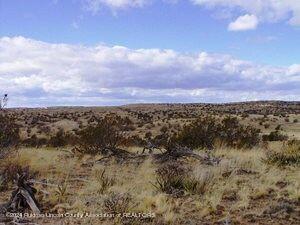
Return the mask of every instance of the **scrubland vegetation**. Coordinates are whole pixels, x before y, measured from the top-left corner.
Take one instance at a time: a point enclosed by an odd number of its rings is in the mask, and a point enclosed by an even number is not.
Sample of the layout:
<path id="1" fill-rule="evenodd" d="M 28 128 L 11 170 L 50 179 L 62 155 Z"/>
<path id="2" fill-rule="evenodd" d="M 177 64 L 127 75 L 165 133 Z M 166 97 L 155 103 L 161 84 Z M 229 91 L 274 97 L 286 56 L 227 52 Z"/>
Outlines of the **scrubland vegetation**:
<path id="1" fill-rule="evenodd" d="M 142 224 L 300 224 L 300 125 L 300 104 L 280 102 L 254 102 L 224 105 L 197 104 L 175 105 L 138 105 L 110 108 L 89 108 L 23 109 L 8 110 L 0 112 L 0 203 L 9 201 L 17 174 L 27 173 L 37 190 L 36 197 L 42 212 L 63 213 L 89 213 L 94 214 L 107 213 L 107 217 L 61 218 L 49 218 L 31 219 L 33 223 L 44 224 Z M 8 209 L 0 205 L 0 213 Z"/>

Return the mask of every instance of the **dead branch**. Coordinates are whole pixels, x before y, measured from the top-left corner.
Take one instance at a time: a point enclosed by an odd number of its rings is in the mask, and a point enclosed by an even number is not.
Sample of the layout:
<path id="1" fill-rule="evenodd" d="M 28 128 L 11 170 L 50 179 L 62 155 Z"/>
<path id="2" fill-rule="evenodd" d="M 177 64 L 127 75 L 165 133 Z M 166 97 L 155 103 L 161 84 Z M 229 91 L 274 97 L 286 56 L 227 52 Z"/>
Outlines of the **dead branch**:
<path id="1" fill-rule="evenodd" d="M 183 157 L 190 158 L 194 158 L 200 161 L 205 164 L 210 165 L 215 165 L 219 163 L 220 161 L 220 159 L 212 156 L 208 154 L 201 155 L 197 153 L 196 153 L 191 149 L 186 147 L 178 146 L 180 145 L 176 145 L 169 148 L 162 154 L 157 154 L 153 155 L 154 159 L 158 162 L 161 163 L 169 161 L 176 160 L 180 158 L 185 158 Z"/>
<path id="2" fill-rule="evenodd" d="M 18 176 L 17 184 L 17 188 L 13 192 L 11 198 L 9 202 L 3 206 L 1 211 L 10 212 L 22 212 L 27 208 L 31 209 L 32 212 L 36 213 L 40 213 L 39 205 L 35 197 L 35 195 L 37 191 L 33 186 L 32 188 L 32 183 L 27 180 L 28 176 L 27 174 L 23 174 L 20 176 Z"/>
<path id="3" fill-rule="evenodd" d="M 40 212 L 39 208 L 37 207 L 37 203 L 35 199 L 33 199 L 35 198 L 31 196 L 27 190 L 20 188 L 20 192 L 19 192 L 25 199 L 27 203 L 30 207 L 33 212 L 34 213 L 35 213 L 39 214 Z"/>
<path id="4" fill-rule="evenodd" d="M 168 161 L 177 160 L 181 158 L 194 158 L 201 162 L 201 163 L 209 165 L 217 165 L 220 161 L 220 159 L 212 156 L 208 153 L 202 154 L 196 153 L 191 149 L 186 147 L 178 146 L 180 145 L 176 145 L 164 150 L 166 151 L 161 151 L 161 153 L 151 154 L 139 154 L 131 153 L 125 150 L 117 148 L 113 149 L 107 149 L 106 152 L 110 152 L 110 154 L 108 154 L 102 158 L 94 162 L 92 162 L 92 164 L 97 163 L 104 163 L 109 161 L 114 158 L 118 162 L 120 163 L 127 162 L 127 163 L 131 161 L 136 163 L 137 162 L 142 162 L 147 159 L 149 158 L 153 158 L 156 162 L 161 163 L 167 162 Z"/>

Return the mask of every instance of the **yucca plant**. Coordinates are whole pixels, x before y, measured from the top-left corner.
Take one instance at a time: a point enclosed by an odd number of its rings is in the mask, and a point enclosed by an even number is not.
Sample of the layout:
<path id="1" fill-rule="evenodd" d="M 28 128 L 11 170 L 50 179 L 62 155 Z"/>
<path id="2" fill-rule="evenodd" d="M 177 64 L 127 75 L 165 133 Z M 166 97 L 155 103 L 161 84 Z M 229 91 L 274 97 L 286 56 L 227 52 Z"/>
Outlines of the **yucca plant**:
<path id="1" fill-rule="evenodd" d="M 68 192 L 68 179 L 65 179 L 62 183 L 58 185 L 56 190 L 55 191 L 55 196 L 57 197 L 57 201 L 60 203 L 65 202 L 67 198 Z"/>
<path id="2" fill-rule="evenodd" d="M 115 181 L 114 179 L 110 178 L 107 176 L 105 174 L 106 171 L 104 170 L 100 171 L 97 171 L 96 173 L 96 177 L 98 184 L 99 182 L 99 187 L 98 192 L 99 194 L 103 194 L 107 189 L 108 191 L 108 188 L 114 185 Z"/>
<path id="3" fill-rule="evenodd" d="M 156 171 L 156 178 L 155 183 L 151 183 L 157 190 L 168 194 L 182 195 L 185 191 L 184 182 L 187 176 L 187 168 L 186 168 L 180 164 L 175 162 L 170 162 L 172 163 L 168 163 L 161 166 Z"/>
<path id="4" fill-rule="evenodd" d="M 192 194 L 195 193 L 197 193 L 199 189 L 200 185 L 199 186 L 199 181 L 196 179 L 192 177 L 187 177 L 187 178 L 183 180 L 183 186 L 185 191 Z"/>
<path id="5" fill-rule="evenodd" d="M 184 190 L 184 184 L 183 182 L 184 178 L 180 176 L 174 177 L 171 178 L 171 177 L 168 178 L 160 176 L 157 176 L 156 178 L 156 182 L 151 184 L 157 189 L 168 194 L 172 194 L 176 191 L 179 191 Z"/>
<path id="6" fill-rule="evenodd" d="M 127 211 L 129 207 L 131 200 L 132 199 L 130 195 L 126 193 L 112 193 L 111 195 L 107 197 L 104 201 L 104 208 L 105 208 L 107 212 L 115 214 L 121 213 L 121 214 Z"/>

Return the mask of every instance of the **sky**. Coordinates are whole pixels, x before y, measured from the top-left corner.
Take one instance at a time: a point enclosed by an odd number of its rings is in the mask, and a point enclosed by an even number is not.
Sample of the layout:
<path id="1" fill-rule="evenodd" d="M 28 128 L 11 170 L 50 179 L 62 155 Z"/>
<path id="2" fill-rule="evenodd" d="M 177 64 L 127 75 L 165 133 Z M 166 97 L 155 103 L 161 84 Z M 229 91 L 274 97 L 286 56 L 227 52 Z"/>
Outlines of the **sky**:
<path id="1" fill-rule="evenodd" d="M 260 100 L 300 100 L 300 1 L 294 0 L 109 0 L 0 0 L 0 94 L 9 93 L 9 107 L 36 107 L 66 105 L 121 105 L 130 103 L 199 102 L 221 103 L 228 102 Z"/>

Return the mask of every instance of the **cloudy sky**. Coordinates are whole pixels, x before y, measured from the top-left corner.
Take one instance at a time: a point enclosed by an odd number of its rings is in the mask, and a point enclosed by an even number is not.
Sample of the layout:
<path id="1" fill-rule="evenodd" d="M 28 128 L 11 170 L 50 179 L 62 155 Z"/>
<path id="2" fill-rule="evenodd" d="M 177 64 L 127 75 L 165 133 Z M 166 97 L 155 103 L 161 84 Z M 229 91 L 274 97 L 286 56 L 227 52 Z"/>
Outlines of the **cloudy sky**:
<path id="1" fill-rule="evenodd" d="M 0 93 L 8 93 L 10 97 L 9 107 L 24 106 L 87 105 L 117 105 L 129 103 L 154 102 L 225 102 L 259 100 L 300 100 L 300 1 L 294 0 L 76 0 L 0 0 Z"/>

